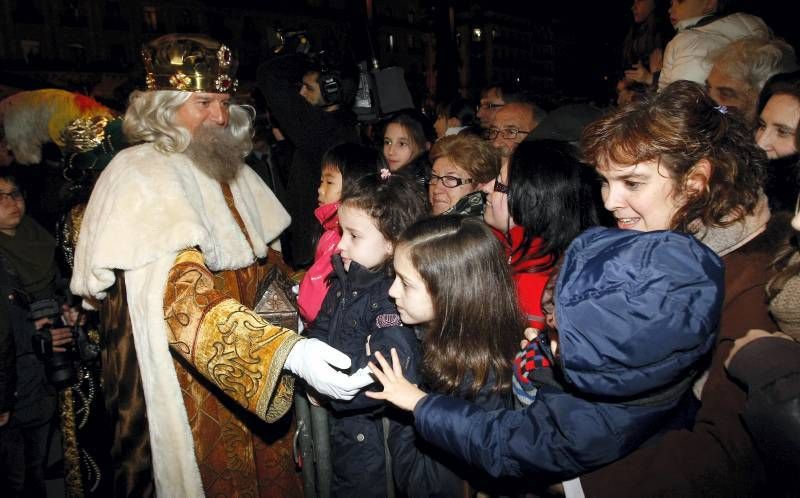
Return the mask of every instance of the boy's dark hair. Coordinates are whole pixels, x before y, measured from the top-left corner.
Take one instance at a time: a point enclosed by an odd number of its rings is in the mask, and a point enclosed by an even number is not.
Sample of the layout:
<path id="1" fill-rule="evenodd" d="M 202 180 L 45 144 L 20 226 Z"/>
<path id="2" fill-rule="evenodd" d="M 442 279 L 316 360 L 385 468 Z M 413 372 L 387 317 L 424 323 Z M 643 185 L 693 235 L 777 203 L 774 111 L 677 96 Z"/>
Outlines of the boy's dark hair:
<path id="1" fill-rule="evenodd" d="M 506 104 L 513 103 L 531 103 L 532 100 L 528 91 L 521 86 L 521 84 L 513 81 L 495 81 L 486 86 L 483 93 L 485 93 L 494 88 L 499 96 Z"/>
<path id="2" fill-rule="evenodd" d="M 4 167 L 0 167 L 0 180 L 11 184 L 18 189 L 22 191 L 22 187 L 13 172 L 13 168 Z"/>
<path id="3" fill-rule="evenodd" d="M 447 103 L 442 103 L 437 106 L 437 117 L 443 117 L 446 119 L 455 118 L 460 122 L 462 126 L 471 126 L 475 123 L 476 117 L 475 107 L 468 100 L 461 98 L 457 98 Z"/>
<path id="4" fill-rule="evenodd" d="M 370 147 L 355 143 L 343 143 L 334 146 L 327 150 L 322 159 L 322 169 L 333 167 L 342 175 L 342 187 L 343 195 L 354 182 L 363 176 L 376 173 L 382 168 L 386 167 L 385 159 L 380 152 Z"/>
<path id="5" fill-rule="evenodd" d="M 364 211 L 375 220 L 376 226 L 383 236 L 395 246 L 404 230 L 418 220 L 429 215 L 430 211 L 427 196 L 421 185 L 408 175 L 388 173 L 388 169 L 384 169 L 387 178 L 382 178 L 381 173 L 365 175 L 353 182 L 343 194 L 342 199 L 342 205 L 357 208 Z M 387 268 L 391 269 L 391 258 L 389 258 Z"/>
<path id="6" fill-rule="evenodd" d="M 521 143 L 510 158 L 508 180 L 509 191 L 508 198 L 509 214 L 516 224 L 525 229 L 522 242 L 511 255 L 512 266 L 526 259 L 537 259 L 549 256 L 548 261 L 544 266 L 527 270 L 534 272 L 550 269 L 567 248 L 574 238 L 586 229 L 599 223 L 592 190 L 595 183 L 593 179 L 594 172 L 577 159 L 577 151 L 569 143 L 552 140 L 541 140 Z M 527 254 L 536 238 L 541 238 L 542 242 L 535 254 Z"/>
<path id="7" fill-rule="evenodd" d="M 482 220 L 462 216 L 444 215 L 417 222 L 405 231 L 399 243 L 407 252 L 414 267 L 426 285 L 432 299 L 435 316 L 425 327 L 425 334 L 422 340 L 426 381 L 436 391 L 474 399 L 489 383 L 494 393 L 508 392 L 511 384 L 511 360 L 516 352 L 524 324 L 510 270 L 500 242 Z"/>

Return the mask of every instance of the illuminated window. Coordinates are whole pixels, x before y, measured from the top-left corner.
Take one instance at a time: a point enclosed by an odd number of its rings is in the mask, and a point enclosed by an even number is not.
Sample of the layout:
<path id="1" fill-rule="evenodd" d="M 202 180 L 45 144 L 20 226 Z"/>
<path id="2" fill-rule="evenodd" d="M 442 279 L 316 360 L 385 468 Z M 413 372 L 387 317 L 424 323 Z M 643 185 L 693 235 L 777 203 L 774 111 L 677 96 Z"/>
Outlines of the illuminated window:
<path id="1" fill-rule="evenodd" d="M 482 29 L 478 27 L 476 27 L 472 29 L 472 41 L 476 42 L 480 42 L 482 38 Z"/>
<path id="2" fill-rule="evenodd" d="M 144 18 L 144 23 L 147 30 L 154 31 L 158 31 L 158 25 L 157 8 L 153 6 L 146 6 L 143 8 Z"/>

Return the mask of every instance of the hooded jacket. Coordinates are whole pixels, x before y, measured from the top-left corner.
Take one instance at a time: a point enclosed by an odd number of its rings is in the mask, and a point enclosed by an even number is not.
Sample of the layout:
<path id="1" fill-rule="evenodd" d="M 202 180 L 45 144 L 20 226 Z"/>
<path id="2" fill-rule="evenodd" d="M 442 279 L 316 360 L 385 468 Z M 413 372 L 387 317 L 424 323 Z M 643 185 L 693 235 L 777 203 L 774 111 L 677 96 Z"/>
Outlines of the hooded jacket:
<path id="1" fill-rule="evenodd" d="M 438 395 L 427 395 L 414 409 L 416 429 L 423 438 L 496 476 L 556 479 L 572 477 L 624 456 L 680 417 L 691 394 L 692 369 L 713 347 L 723 296 L 723 266 L 719 256 L 690 236 L 666 231 L 645 233 L 612 229 L 595 228 L 582 233 L 568 249 L 556 285 L 556 319 L 559 327 L 560 357 L 556 357 L 564 386 L 541 386 L 535 401 L 524 410 L 487 411 L 465 401 Z"/>
<path id="2" fill-rule="evenodd" d="M 750 36 L 770 38 L 770 30 L 761 18 L 743 13 L 734 13 L 723 17 L 713 18 L 693 18 L 679 22 L 675 28 L 679 31 L 666 46 L 663 64 L 658 83 L 659 92 L 674 81 L 687 80 L 703 84 L 711 69 L 707 58 L 710 53 L 734 41 Z"/>
<path id="3" fill-rule="evenodd" d="M 324 231 L 317 244 L 315 252 L 314 262 L 308 270 L 300 283 L 297 301 L 299 312 L 303 320 L 308 324 L 312 323 L 316 318 L 329 287 L 328 282 L 328 277 L 333 270 L 331 258 L 336 252 L 337 246 L 341 238 L 339 231 L 339 223 L 337 211 L 341 202 L 336 202 L 321 205 L 314 211 L 314 215 L 323 227 Z"/>

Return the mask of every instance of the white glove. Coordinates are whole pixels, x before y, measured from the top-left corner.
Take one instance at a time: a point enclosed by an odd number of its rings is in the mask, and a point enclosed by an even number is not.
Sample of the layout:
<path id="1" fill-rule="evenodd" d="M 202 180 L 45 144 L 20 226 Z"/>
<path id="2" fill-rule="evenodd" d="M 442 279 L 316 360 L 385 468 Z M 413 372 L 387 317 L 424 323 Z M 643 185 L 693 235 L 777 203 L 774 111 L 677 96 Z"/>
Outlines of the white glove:
<path id="1" fill-rule="evenodd" d="M 313 388 L 320 393 L 333 399 L 344 400 L 350 400 L 361 390 L 366 386 L 374 382 L 373 378 L 365 373 L 364 369 L 360 370 L 351 376 L 345 374 L 333 368 L 345 369 L 351 367 L 351 360 L 346 355 L 317 339 L 303 339 L 294 345 L 285 362 L 284 369 L 288 370 L 304 380 Z"/>

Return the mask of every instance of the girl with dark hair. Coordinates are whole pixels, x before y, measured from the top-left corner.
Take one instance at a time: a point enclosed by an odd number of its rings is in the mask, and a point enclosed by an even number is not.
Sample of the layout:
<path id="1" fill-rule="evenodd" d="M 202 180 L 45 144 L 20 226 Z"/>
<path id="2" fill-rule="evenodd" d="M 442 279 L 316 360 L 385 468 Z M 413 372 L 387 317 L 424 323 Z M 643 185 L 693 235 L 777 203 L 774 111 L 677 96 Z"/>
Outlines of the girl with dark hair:
<path id="1" fill-rule="evenodd" d="M 421 365 L 402 364 L 413 382 L 424 386 L 431 391 L 469 400 L 489 410 L 510 407 L 511 359 L 517 347 L 524 325 L 500 243 L 485 224 L 478 219 L 452 215 L 446 215 L 417 222 L 405 231 L 397 246 L 394 262 L 396 277 L 388 293 L 395 299 L 402 322 L 417 328 L 422 344 Z M 389 440 L 397 486 L 410 497 L 447 496 L 465 496 L 466 482 L 481 491 L 491 492 L 498 483 L 490 483 L 485 473 L 431 448 L 418 439 L 412 425 L 394 427 Z"/>
<path id="2" fill-rule="evenodd" d="M 501 233 L 522 309 L 526 315 L 528 326 L 541 330 L 544 326 L 544 314 L 541 307 L 542 294 L 552 268 L 574 238 L 585 229 L 598 224 L 591 188 L 590 169 L 579 162 L 576 150 L 568 143 L 551 140 L 524 142 L 515 150 L 507 166 L 503 165 L 497 178 L 482 187 L 487 196 L 484 219 L 488 225 Z"/>
<path id="3" fill-rule="evenodd" d="M 428 167 L 427 153 L 435 136 L 431 126 L 426 117 L 420 113 L 408 110 L 400 112 L 389 119 L 386 123 L 383 136 L 383 154 L 387 162 L 390 171 L 395 172 L 406 169 L 415 177 L 419 179 L 424 177 Z"/>
<path id="4" fill-rule="evenodd" d="M 775 75 L 766 83 L 759 97 L 757 110 L 759 115 L 755 135 L 757 143 L 766 153 L 770 161 L 768 168 L 768 176 L 765 188 L 772 210 L 788 211 L 792 209 L 799 192 L 798 188 L 800 171 L 798 167 L 798 137 L 800 137 L 800 71 Z"/>
<path id="5" fill-rule="evenodd" d="M 381 154 L 374 149 L 355 143 L 344 143 L 335 146 L 328 150 L 323 157 L 320 182 L 318 190 L 318 205 L 314 213 L 324 231 L 317 242 L 314 261 L 300 283 L 297 302 L 300 315 L 306 324 L 313 322 L 328 290 L 327 278 L 333 269 L 331 259 L 341 238 L 339 231 L 337 212 L 343 192 L 365 174 L 373 174 L 386 165 Z"/>
<path id="6" fill-rule="evenodd" d="M 333 272 L 330 277 L 330 288 L 313 325 L 309 328 L 309 336 L 321 340 L 350 356 L 353 373 L 367 364 L 365 345 L 368 341 L 372 350 L 388 352 L 390 348 L 396 348 L 405 362 L 417 363 L 418 348 L 417 339 L 412 330 L 403 326 L 395 306 L 389 297 L 388 290 L 392 283 L 392 256 L 400 235 L 405 228 L 427 214 L 428 206 L 420 185 L 404 175 L 391 174 L 387 168 L 378 173 L 362 176 L 346 188 L 338 211 L 341 239 L 337 246 L 339 253 L 333 256 Z M 386 493 L 386 484 L 369 476 L 385 476 L 384 433 L 380 411 L 382 404 L 368 398 L 361 393 L 348 402 L 329 400 L 330 418 L 330 442 L 333 476 L 331 484 L 332 496 L 345 497 L 383 497 Z"/>

